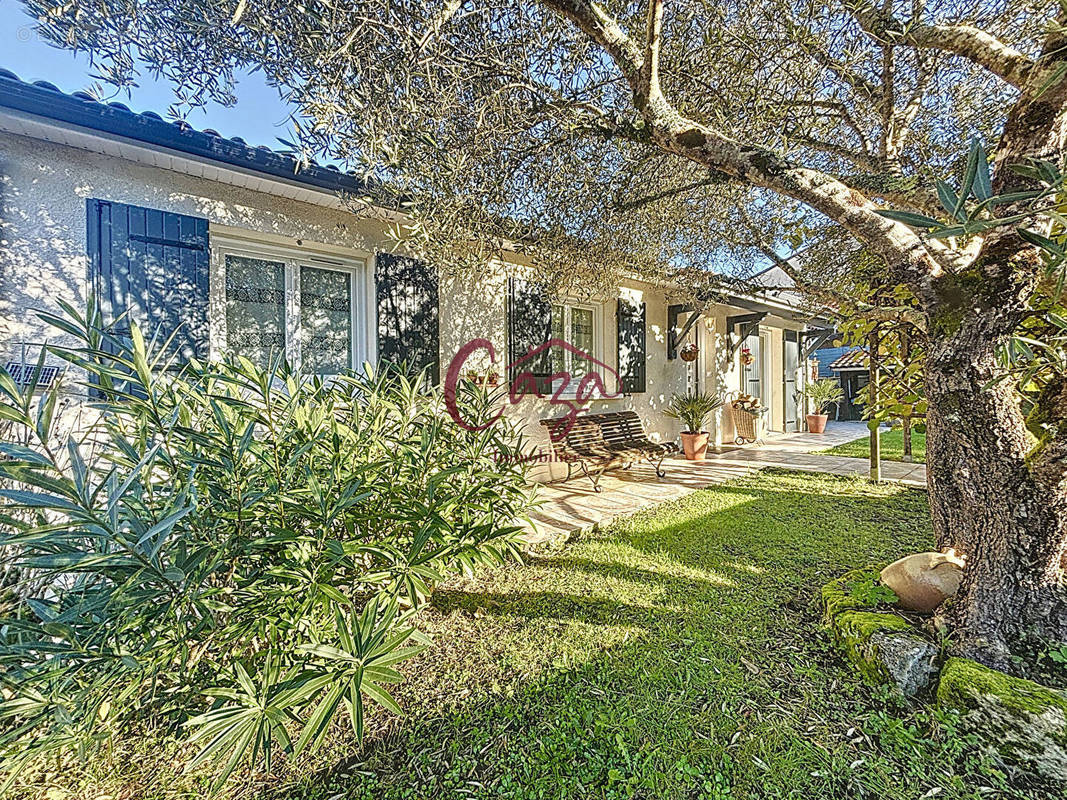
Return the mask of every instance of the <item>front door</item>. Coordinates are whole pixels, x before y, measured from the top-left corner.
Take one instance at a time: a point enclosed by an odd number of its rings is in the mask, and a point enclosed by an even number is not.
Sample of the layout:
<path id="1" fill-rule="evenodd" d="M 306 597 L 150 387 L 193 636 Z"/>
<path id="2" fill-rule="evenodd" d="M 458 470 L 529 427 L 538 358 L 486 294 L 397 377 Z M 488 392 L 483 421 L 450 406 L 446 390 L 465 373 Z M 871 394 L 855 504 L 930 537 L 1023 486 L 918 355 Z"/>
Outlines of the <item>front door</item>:
<path id="1" fill-rule="evenodd" d="M 796 388 L 800 354 L 798 336 L 797 331 L 785 330 L 784 335 L 783 368 L 784 372 L 783 380 L 784 386 L 784 408 L 783 425 L 786 432 L 798 430 L 797 423 L 797 403 Z"/>
<path id="2" fill-rule="evenodd" d="M 742 376 L 742 391 L 750 396 L 763 400 L 763 366 L 761 338 L 758 332 L 748 336 L 744 346 L 748 349 L 751 363 L 744 365 Z"/>

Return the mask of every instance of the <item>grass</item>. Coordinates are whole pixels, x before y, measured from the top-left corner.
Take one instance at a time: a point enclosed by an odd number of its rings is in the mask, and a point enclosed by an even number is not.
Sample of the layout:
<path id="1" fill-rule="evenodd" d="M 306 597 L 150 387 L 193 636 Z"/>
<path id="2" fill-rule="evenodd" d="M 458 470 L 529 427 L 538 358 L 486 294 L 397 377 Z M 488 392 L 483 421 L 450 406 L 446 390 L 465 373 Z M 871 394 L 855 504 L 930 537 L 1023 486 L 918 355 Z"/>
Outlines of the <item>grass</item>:
<path id="1" fill-rule="evenodd" d="M 903 432 L 899 427 L 882 431 L 880 435 L 881 439 L 881 458 L 886 461 L 903 461 Z M 870 443 L 868 437 L 863 437 L 825 450 L 817 451 L 818 454 L 869 459 L 870 455 Z M 912 431 L 912 454 L 914 463 L 926 463 L 925 434 Z"/>
<path id="2" fill-rule="evenodd" d="M 820 585 L 847 570 L 932 546 L 925 492 L 892 485 L 875 486 L 859 479 L 769 470 L 685 497 L 513 565 L 442 585 L 419 623 L 434 645 L 402 669 L 408 677 L 397 693 L 407 717 L 370 714 L 364 746 L 353 743 L 347 724 L 337 726 L 325 750 L 299 769 L 276 765 L 274 776 L 246 775 L 231 793 L 235 796 L 319 800 L 452 797 L 537 799 L 604 798 L 936 798 L 1028 797 L 1027 790 L 986 764 L 958 728 L 956 716 L 898 706 L 888 695 L 867 688 L 829 645 L 813 602 Z M 178 774 L 183 754 L 142 741 L 139 755 L 121 751 L 85 770 L 58 772 L 72 796 L 187 797 L 202 794 L 204 780 Z M 38 796 L 54 799 L 55 776 L 39 785 Z"/>

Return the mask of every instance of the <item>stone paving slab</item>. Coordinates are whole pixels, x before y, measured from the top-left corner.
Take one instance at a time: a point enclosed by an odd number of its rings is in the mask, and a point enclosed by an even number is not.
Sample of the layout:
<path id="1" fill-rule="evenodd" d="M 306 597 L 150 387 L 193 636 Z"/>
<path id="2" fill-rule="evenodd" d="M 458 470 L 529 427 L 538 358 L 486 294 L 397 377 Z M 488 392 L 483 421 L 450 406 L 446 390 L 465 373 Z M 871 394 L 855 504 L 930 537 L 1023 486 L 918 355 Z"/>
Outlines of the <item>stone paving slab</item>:
<path id="1" fill-rule="evenodd" d="M 536 495 L 543 503 L 532 515 L 523 541 L 530 544 L 563 538 L 575 532 L 606 525 L 615 519 L 770 466 L 850 476 L 868 476 L 870 463 L 865 459 L 815 455 L 811 451 L 830 447 L 868 435 L 865 423 L 834 422 L 823 435 L 800 433 L 768 437 L 764 444 L 739 448 L 731 447 L 719 453 L 709 453 L 705 462 L 691 462 L 676 454 L 663 463 L 668 475 L 659 478 L 649 464 L 634 464 L 630 469 L 610 471 L 601 480 L 602 493 L 594 492 L 590 481 L 582 476 L 565 482 L 535 486 Z M 883 461 L 882 479 L 924 489 L 926 485 L 926 465 Z"/>

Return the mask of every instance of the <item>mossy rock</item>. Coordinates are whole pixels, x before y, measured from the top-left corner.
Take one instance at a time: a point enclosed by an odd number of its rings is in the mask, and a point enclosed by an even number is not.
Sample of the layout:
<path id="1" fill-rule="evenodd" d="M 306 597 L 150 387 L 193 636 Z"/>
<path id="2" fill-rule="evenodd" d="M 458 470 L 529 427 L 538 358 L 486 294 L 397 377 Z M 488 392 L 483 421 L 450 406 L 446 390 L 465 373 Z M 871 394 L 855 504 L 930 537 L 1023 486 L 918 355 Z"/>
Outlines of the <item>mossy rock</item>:
<path id="1" fill-rule="evenodd" d="M 985 740 L 987 750 L 995 751 L 1007 762 L 1040 779 L 1067 787 L 1067 695 L 1029 680 L 1015 677 L 964 658 L 951 658 L 944 664 L 937 692 L 938 705 L 964 712 L 967 725 Z"/>
<path id="2" fill-rule="evenodd" d="M 831 622 L 837 615 L 844 611 L 877 608 L 880 603 L 894 600 L 895 596 L 888 588 L 880 586 L 880 573 L 884 565 L 879 565 L 853 570 L 823 586 L 821 592 L 821 602 L 827 621 Z"/>
<path id="3" fill-rule="evenodd" d="M 937 676 L 938 649 L 902 617 L 894 613 L 874 610 L 882 603 L 892 600 L 892 595 L 878 585 L 879 567 L 870 567 L 851 572 L 825 585 L 821 591 L 821 600 L 834 640 L 868 683 L 892 685 L 906 697 L 916 696 L 932 686 Z"/>

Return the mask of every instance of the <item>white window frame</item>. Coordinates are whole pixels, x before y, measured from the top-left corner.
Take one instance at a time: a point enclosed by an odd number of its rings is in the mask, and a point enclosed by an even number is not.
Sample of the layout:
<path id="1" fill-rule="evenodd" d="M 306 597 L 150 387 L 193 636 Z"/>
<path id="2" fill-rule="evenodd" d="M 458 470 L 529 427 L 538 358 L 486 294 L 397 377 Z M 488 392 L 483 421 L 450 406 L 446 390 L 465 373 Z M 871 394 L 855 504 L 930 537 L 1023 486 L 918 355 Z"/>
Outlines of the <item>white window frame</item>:
<path id="1" fill-rule="evenodd" d="M 350 273 L 352 346 L 351 369 L 360 370 L 364 362 L 374 363 L 375 355 L 376 314 L 373 302 L 375 295 L 369 258 L 353 254 L 340 254 L 331 249 L 319 249 L 312 246 L 285 246 L 257 240 L 211 233 L 210 311 L 211 357 L 216 360 L 226 355 L 228 335 L 226 313 L 226 260 L 228 256 L 259 258 L 284 263 L 286 359 L 297 369 L 301 369 L 300 338 L 301 311 L 300 306 L 300 268 L 304 266 Z"/>
<path id="2" fill-rule="evenodd" d="M 348 276 L 348 282 L 350 294 L 350 329 L 352 337 L 349 369 L 358 370 L 366 359 L 360 356 L 362 350 L 360 346 L 359 305 L 360 268 L 352 264 L 327 262 L 322 260 L 302 259 L 294 264 L 294 302 L 297 306 L 296 313 L 295 341 L 296 359 L 294 363 L 302 364 L 301 339 L 300 333 L 303 320 L 303 309 L 299 302 L 301 287 L 301 270 L 305 267 L 344 273 Z"/>
<path id="3" fill-rule="evenodd" d="M 613 358 L 610 362 L 606 356 L 607 337 L 604 325 L 604 303 L 593 301 L 580 301 L 570 298 L 564 298 L 550 304 L 553 309 L 557 306 L 564 306 L 564 340 L 569 342 L 568 334 L 571 328 L 570 322 L 571 318 L 570 310 L 575 308 L 592 311 L 593 317 L 593 351 L 590 355 L 598 361 L 617 370 Z M 578 381 L 573 378 L 561 396 L 572 396 L 576 393 Z M 565 355 L 564 369 L 573 374 L 572 354 L 567 351 Z M 609 392 L 616 392 L 619 387 L 609 385 L 611 376 L 603 375 L 606 382 L 605 390 Z M 597 396 L 597 400 L 603 399 Z M 559 387 L 553 386 L 554 390 Z"/>

